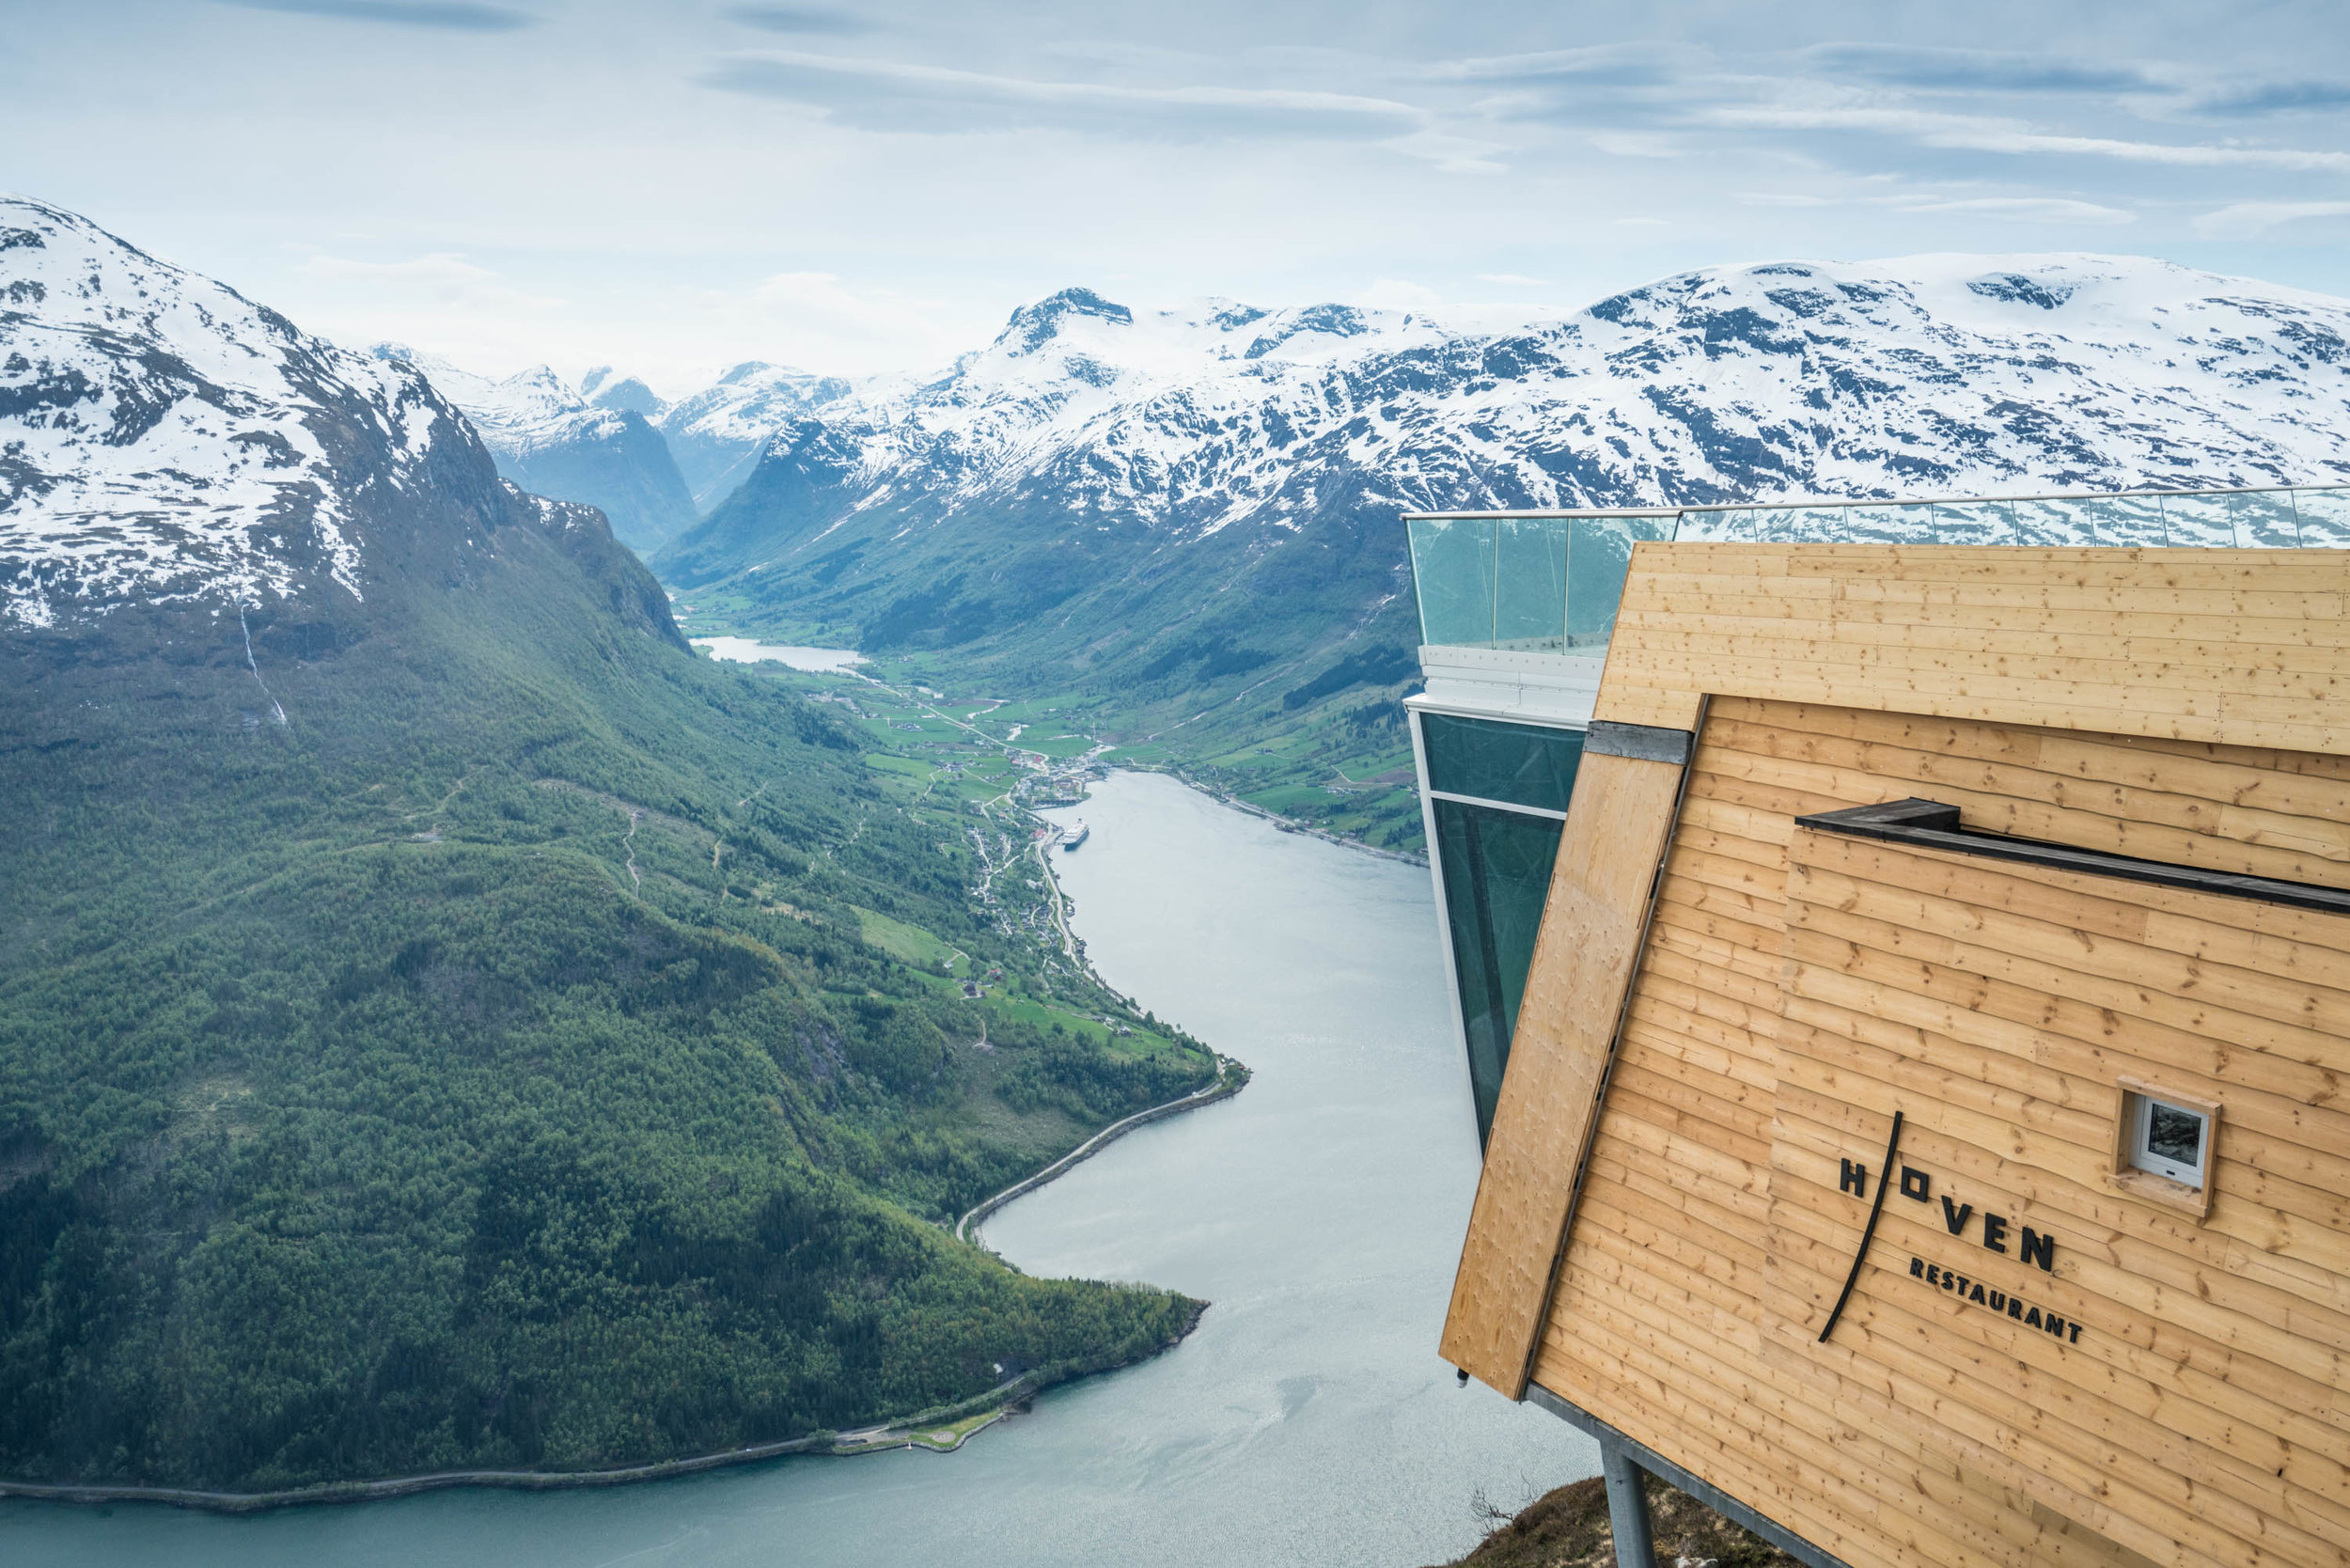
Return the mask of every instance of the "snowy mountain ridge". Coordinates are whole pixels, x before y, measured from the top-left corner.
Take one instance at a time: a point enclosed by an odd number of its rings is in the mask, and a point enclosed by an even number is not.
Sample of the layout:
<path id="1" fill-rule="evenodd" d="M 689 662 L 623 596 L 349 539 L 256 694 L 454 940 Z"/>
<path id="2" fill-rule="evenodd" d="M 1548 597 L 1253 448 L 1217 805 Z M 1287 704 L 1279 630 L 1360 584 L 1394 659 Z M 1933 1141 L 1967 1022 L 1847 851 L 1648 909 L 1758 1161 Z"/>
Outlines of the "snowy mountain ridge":
<path id="1" fill-rule="evenodd" d="M 441 443 L 465 441 L 462 422 L 417 371 L 337 348 L 224 286 L 153 259 L 71 212 L 26 197 L 0 195 L 0 622 L 45 628 L 69 607 L 211 600 L 240 606 L 297 593 L 305 578 L 319 572 L 355 598 L 363 596 L 363 537 L 352 485 L 407 487 Z M 387 459 L 383 468 L 356 475 L 347 454 L 354 441 L 370 445 Z"/>
<path id="2" fill-rule="evenodd" d="M 706 511 L 723 501 L 749 473 L 765 444 L 782 425 L 851 394 L 855 383 L 751 359 L 733 366 L 710 385 L 667 406 L 655 417 L 699 508 Z"/>
<path id="3" fill-rule="evenodd" d="M 1355 501 L 1400 508 L 1684 504 L 1801 495 L 1879 496 L 2305 481 L 2350 474 L 2350 301 L 2138 259 L 2071 255 L 1921 257 L 1871 263 L 1780 262 L 1695 271 L 1610 298 L 1571 317 L 1502 331 L 1449 326 L 1427 315 L 1324 305 L 1273 312 L 1219 301 L 1141 314 L 1078 289 L 1021 308 L 994 342 L 928 386 L 827 404 L 774 438 L 769 462 L 818 445 L 838 475 L 842 523 L 869 497 L 924 494 L 938 525 L 964 510 L 1051 494 L 1068 515 L 1196 538 L 1239 524 L 1304 527 L 1340 475 L 1361 487 Z"/>

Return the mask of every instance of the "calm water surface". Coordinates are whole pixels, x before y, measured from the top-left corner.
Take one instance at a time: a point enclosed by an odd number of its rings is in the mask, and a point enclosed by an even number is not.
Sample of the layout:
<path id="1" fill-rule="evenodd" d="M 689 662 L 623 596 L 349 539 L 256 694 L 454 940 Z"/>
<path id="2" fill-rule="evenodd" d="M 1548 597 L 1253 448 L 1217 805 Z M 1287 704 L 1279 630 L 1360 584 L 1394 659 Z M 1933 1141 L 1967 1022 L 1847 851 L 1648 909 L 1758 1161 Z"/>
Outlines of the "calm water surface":
<path id="1" fill-rule="evenodd" d="M 572 1494 L 446 1493 L 380 1504 L 231 1519 L 145 1507 L 89 1510 L 0 1501 L 0 1561 L 15 1567 L 164 1562 L 178 1568 L 378 1564 L 555 1568 L 947 1563 L 1262 1568 L 1292 1564 L 1411 1567 L 1457 1556 L 1477 1539 L 1468 1502 L 1479 1488 L 1505 1505 L 1599 1468 L 1593 1445 L 1555 1419 L 1454 1380 L 1434 1352 L 1478 1167 L 1466 1086 L 1448 1022 L 1427 872 L 1278 831 L 1157 776 L 1118 775 L 1061 818 L 1092 824 L 1088 844 L 1056 858 L 1092 957 L 1110 982 L 1256 1069 L 1239 1098 L 1141 1131 L 990 1221 L 987 1240 L 1029 1273 L 1154 1281 L 1214 1303 L 1191 1339 L 1151 1363 L 1046 1394 L 1030 1413 L 983 1434 L 959 1453 L 791 1460 L 649 1486 Z"/>
<path id="2" fill-rule="evenodd" d="M 845 670 L 864 662 L 863 655 L 853 651 L 795 645 L 769 645 L 733 635 L 692 638 L 694 645 L 706 651 L 715 659 L 744 663 L 779 662 L 794 669 L 819 673 Z"/>

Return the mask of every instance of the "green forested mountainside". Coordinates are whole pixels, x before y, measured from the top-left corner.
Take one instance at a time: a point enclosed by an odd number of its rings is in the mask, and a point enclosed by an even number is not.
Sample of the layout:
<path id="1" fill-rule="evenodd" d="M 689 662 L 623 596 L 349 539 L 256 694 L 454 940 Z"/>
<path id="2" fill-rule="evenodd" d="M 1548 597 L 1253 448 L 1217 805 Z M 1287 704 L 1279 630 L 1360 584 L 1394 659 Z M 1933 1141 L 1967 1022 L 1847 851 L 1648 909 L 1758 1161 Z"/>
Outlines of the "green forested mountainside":
<path id="1" fill-rule="evenodd" d="M 1418 849 L 1422 833 L 1400 697 L 1417 687 L 1418 630 L 1399 509 L 1331 485 L 1309 525 L 1292 530 L 1230 529 L 1178 543 L 1128 518 L 1073 526 L 1050 498 L 1017 495 L 957 510 L 950 525 L 937 524 L 922 496 L 862 506 L 814 452 L 779 442 L 750 478 L 706 520 L 651 558 L 655 570 L 680 592 L 691 629 L 863 650 L 951 690 L 1054 699 L 1065 712 L 1086 713 L 1126 760 L 1167 765 L 1269 808 L 1397 850 Z"/>
<path id="2" fill-rule="evenodd" d="M 1206 1082 L 1210 1056 L 1162 1029 L 1121 1038 L 1077 1022 L 1124 1009 L 974 907 L 961 842 L 879 789 L 851 732 L 776 682 L 695 658 L 682 647 L 656 588 L 590 512 L 556 529 L 507 524 L 487 556 L 409 538 L 410 561 L 334 610 L 134 605 L 0 643 L 0 1476 L 250 1488 L 462 1466 L 578 1467 L 698 1451 L 853 1424 L 973 1395 L 1021 1371 L 1076 1372 L 1148 1355 L 1183 1332 L 1197 1304 L 1154 1289 L 1029 1279 L 948 1235 L 953 1215 L 1120 1115 Z M 948 946 L 1032 1006 L 991 1011 L 865 937 L 875 915 Z M 486 501 L 445 529 L 469 545 L 498 519 Z"/>

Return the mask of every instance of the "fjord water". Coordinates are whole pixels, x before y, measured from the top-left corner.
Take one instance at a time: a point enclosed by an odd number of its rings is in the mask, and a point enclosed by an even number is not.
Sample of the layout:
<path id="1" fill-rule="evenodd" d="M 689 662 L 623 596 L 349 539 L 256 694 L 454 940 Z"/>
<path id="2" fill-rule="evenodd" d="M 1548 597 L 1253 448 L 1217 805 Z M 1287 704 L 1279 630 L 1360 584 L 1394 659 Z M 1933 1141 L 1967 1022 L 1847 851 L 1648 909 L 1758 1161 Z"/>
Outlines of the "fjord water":
<path id="1" fill-rule="evenodd" d="M 849 669 L 865 661 L 862 655 L 852 651 L 799 645 L 768 645 L 747 638 L 732 636 L 693 637 L 694 645 L 717 660 L 743 663 L 777 662 L 803 672 L 828 673 Z"/>
<path id="2" fill-rule="evenodd" d="M 404 1568 L 664 1568 L 964 1561 L 1027 1568 L 1422 1564 L 1455 1557 L 1477 1540 L 1473 1495 L 1508 1506 L 1599 1467 L 1594 1446 L 1553 1417 L 1455 1382 L 1434 1348 L 1478 1167 L 1468 1092 L 1449 1024 L 1426 870 L 1279 831 L 1159 776 L 1118 774 L 1060 818 L 1092 824 L 1083 849 L 1055 855 L 1090 955 L 1110 983 L 1256 1070 L 1238 1098 L 1140 1130 L 988 1222 L 986 1240 L 1028 1273 L 1152 1280 L 1214 1303 L 1186 1342 L 1147 1364 L 1056 1390 L 956 1453 L 789 1460 L 647 1486 L 547 1495 L 463 1490 L 352 1508 L 309 1508 L 237 1520 L 145 1506 L 93 1510 L 0 1501 L 0 1561 L 39 1567 L 170 1561 L 178 1568 L 400 1563 Z"/>

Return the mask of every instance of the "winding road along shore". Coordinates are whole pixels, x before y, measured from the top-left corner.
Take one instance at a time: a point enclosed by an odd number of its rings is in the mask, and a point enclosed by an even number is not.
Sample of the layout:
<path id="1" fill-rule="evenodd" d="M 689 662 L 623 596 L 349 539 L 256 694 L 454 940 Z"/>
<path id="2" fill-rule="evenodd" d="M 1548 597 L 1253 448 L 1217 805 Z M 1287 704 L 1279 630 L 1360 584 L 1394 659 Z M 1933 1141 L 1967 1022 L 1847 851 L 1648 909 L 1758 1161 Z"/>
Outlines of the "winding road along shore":
<path id="1" fill-rule="evenodd" d="M 1246 1084 L 1249 1072 L 1243 1063 L 1218 1054 L 1216 1079 L 1210 1085 L 1179 1099 L 1148 1108 L 1111 1124 L 1045 1168 L 987 1199 L 965 1214 L 955 1227 L 956 1239 L 985 1247 L 975 1227 L 1002 1206 L 1060 1176 L 1124 1135 L 1139 1127 L 1231 1096 Z"/>
<path id="2" fill-rule="evenodd" d="M 1061 1379 L 1028 1372 L 981 1395 L 941 1408 L 841 1434 L 826 1433 L 645 1464 L 579 1471 L 472 1469 L 248 1493 L 165 1487 L 0 1481 L 0 1497 L 88 1504 L 148 1502 L 224 1513 L 246 1513 L 304 1505 L 386 1500 L 447 1488 L 471 1486 L 525 1490 L 551 1490 L 607 1487 L 666 1479 L 794 1454 L 850 1456 L 916 1447 L 949 1453 L 1005 1415 L 1007 1408 Z M 1215 1080 L 1197 1091 L 1115 1121 L 1044 1168 L 975 1205 L 955 1225 L 956 1239 L 986 1247 L 976 1228 L 1004 1205 L 1046 1184 L 1136 1128 L 1231 1097 L 1246 1085 L 1250 1074 L 1245 1063 L 1218 1053 Z M 1062 913 L 1061 896 L 1043 844 L 1039 846 L 1057 924 L 1072 961 L 1082 963 Z M 1180 1342 L 1197 1323 L 1197 1311 L 1173 1342 Z M 982 1411 L 987 1419 L 962 1427 L 971 1415 Z"/>

